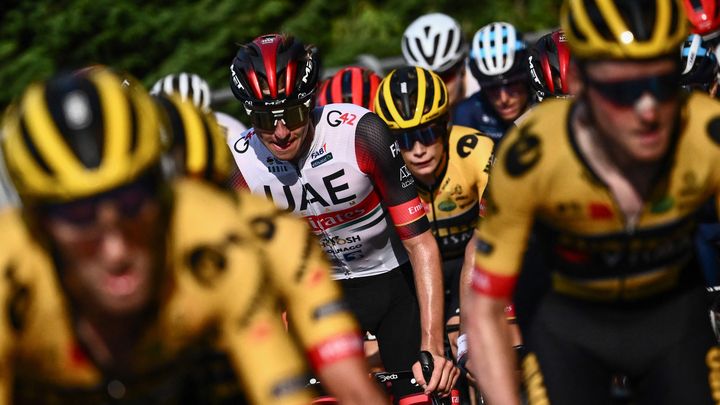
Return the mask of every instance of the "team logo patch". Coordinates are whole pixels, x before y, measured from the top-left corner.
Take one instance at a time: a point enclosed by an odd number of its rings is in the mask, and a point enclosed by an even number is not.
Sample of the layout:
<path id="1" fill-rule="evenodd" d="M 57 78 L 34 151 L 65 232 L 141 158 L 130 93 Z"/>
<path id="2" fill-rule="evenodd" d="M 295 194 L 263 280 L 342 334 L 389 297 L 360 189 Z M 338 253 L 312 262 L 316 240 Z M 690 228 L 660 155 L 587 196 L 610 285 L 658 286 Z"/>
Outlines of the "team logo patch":
<path id="1" fill-rule="evenodd" d="M 234 143 L 233 148 L 236 152 L 241 154 L 246 152 L 249 148 L 249 143 L 254 133 L 251 129 L 247 133 L 242 136 Z"/>
<path id="2" fill-rule="evenodd" d="M 707 126 L 707 132 L 710 137 L 716 144 L 720 145 L 720 117 L 716 117 L 709 122 Z"/>
<path id="3" fill-rule="evenodd" d="M 612 208 L 608 204 L 595 202 L 589 204 L 588 209 L 589 215 L 591 219 L 610 219 L 614 216 Z"/>
<path id="4" fill-rule="evenodd" d="M 675 200 L 670 196 L 665 196 L 657 201 L 652 202 L 650 209 L 652 213 L 658 214 L 666 212 L 670 210 L 674 206 Z"/>
<path id="5" fill-rule="evenodd" d="M 541 141 L 537 136 L 529 133 L 527 126 L 522 129 L 520 136 L 509 148 L 505 157 L 505 168 L 508 174 L 513 177 L 518 177 L 524 174 L 539 162 L 541 155 Z"/>
<path id="6" fill-rule="evenodd" d="M 477 251 L 487 255 L 491 253 L 494 249 L 493 245 L 488 242 L 478 238 L 476 242 L 476 249 Z"/>
<path id="7" fill-rule="evenodd" d="M 411 174 L 410 172 L 404 164 L 400 169 L 400 181 L 403 189 L 410 186 L 414 184 L 414 179 Z"/>
<path id="8" fill-rule="evenodd" d="M 332 153 L 327 153 L 327 154 L 320 157 L 316 159 L 311 161 L 311 167 L 314 168 L 327 162 L 333 159 L 333 157 Z"/>
<path id="9" fill-rule="evenodd" d="M 455 202 L 450 199 L 442 201 L 438 204 L 438 208 L 442 211 L 449 212 L 453 211 L 457 206 Z"/>

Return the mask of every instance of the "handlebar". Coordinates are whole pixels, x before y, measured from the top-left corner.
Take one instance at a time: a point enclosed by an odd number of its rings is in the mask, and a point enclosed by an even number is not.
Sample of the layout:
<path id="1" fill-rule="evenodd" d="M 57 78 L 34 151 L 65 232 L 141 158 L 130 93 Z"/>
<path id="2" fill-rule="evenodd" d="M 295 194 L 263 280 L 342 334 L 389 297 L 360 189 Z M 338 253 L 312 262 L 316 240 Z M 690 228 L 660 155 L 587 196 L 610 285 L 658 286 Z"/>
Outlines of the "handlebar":
<path id="1" fill-rule="evenodd" d="M 423 376 L 427 384 L 432 376 L 434 369 L 434 361 L 431 353 L 427 351 L 421 351 L 419 357 L 419 362 L 422 370 Z M 434 392 L 429 395 L 432 405 L 441 405 L 440 400 Z"/>

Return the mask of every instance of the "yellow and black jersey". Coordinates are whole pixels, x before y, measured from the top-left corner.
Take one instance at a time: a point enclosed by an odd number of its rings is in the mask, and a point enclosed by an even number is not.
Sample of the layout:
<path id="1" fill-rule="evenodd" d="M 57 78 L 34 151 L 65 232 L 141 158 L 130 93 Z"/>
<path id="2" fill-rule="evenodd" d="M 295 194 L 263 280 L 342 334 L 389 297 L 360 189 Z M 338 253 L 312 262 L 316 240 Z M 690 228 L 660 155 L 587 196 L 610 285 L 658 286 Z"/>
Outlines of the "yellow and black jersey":
<path id="1" fill-rule="evenodd" d="M 462 256 L 466 245 L 472 235 L 482 208 L 481 199 L 488 180 L 488 173 L 492 162 L 493 140 L 472 128 L 455 125 L 451 127 L 446 153 L 438 168 L 437 181 L 434 187 L 428 187 L 418 181 L 415 182 L 433 232 L 444 260 Z"/>
<path id="2" fill-rule="evenodd" d="M 695 213 L 704 202 L 717 195 L 720 185 L 720 105 L 703 94 L 693 94 L 684 99 L 678 129 L 673 136 L 673 144 L 635 227 L 627 224 L 608 187 L 583 159 L 575 142 L 569 123 L 574 103 L 568 100 L 551 100 L 540 105 L 501 144 L 488 187 L 486 215 L 479 225 L 473 286 L 480 293 L 496 296 L 505 296 L 511 293 L 518 273 L 530 230 L 536 220 L 549 234 L 544 240 L 551 245 L 552 279 L 554 291 L 586 299 L 605 300 L 637 299 L 673 289 L 689 272 L 683 272 L 694 260 L 692 239 L 695 228 Z"/>
<path id="3" fill-rule="evenodd" d="M 0 301 L 4 315 L 0 320 L 0 403 L 101 403 L 118 400 L 140 403 L 206 403 L 230 396 L 240 380 L 248 397 L 254 403 L 307 404 L 311 395 L 305 390 L 306 374 L 304 355 L 285 331 L 278 310 L 278 299 L 286 301 L 307 348 L 320 365 L 358 351 L 359 343 L 346 337 L 356 334 L 357 326 L 340 302 L 340 292 L 330 279 L 329 266 L 318 244 L 311 239 L 309 230 L 302 220 L 263 207 L 271 203 L 245 194 L 232 195 L 196 181 L 182 180 L 173 185 L 173 209 L 168 236 L 168 263 L 163 286 L 168 289 L 158 304 L 156 319 L 147 329 L 130 360 L 130 376 L 109 375 L 96 365 L 76 337 L 71 306 L 64 294 L 53 262 L 45 249 L 31 236 L 17 211 L 9 210 L 0 213 Z"/>

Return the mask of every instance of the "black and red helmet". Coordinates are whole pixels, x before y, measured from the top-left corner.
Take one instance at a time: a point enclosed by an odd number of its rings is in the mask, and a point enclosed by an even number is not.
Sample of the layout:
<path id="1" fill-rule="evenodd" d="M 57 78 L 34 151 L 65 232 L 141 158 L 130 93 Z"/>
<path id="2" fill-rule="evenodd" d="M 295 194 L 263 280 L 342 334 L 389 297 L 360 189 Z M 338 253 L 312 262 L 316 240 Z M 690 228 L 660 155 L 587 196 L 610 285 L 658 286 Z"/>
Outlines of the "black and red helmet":
<path id="1" fill-rule="evenodd" d="M 313 97 L 317 84 L 320 67 L 315 48 L 310 46 L 306 46 L 294 37 L 278 34 L 262 35 L 240 48 L 232 62 L 230 83 L 232 91 L 236 98 L 240 100 L 248 110 L 268 108 L 276 108 L 294 104 L 298 102 L 306 103 Z"/>
<path id="2" fill-rule="evenodd" d="M 557 30 L 541 37 L 531 49 L 527 58 L 531 84 L 539 101 L 547 97 L 560 97 L 569 95 L 568 73 L 571 54 L 566 38 L 562 30 Z"/>
<path id="3" fill-rule="evenodd" d="M 370 69 L 354 66 L 341 69 L 322 83 L 318 94 L 317 105 L 321 106 L 333 103 L 352 103 L 366 108 L 372 111 L 374 110 L 374 100 L 377 90 L 382 78 Z"/>
<path id="4" fill-rule="evenodd" d="M 704 36 L 720 30 L 720 5 L 717 0 L 684 0 L 685 11 L 692 26 L 692 32 Z"/>

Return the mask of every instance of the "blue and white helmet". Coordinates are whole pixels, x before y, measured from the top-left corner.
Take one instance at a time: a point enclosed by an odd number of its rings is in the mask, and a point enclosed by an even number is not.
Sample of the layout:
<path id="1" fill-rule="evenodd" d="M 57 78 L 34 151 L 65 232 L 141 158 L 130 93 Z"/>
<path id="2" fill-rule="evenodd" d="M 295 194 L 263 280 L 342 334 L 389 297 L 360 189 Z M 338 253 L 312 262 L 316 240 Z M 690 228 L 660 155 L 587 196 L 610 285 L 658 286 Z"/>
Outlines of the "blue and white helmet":
<path id="1" fill-rule="evenodd" d="M 479 29 L 473 36 L 469 58 L 469 64 L 471 72 L 481 86 L 503 84 L 527 78 L 527 71 L 525 64 L 527 57 L 527 46 L 521 35 L 512 24 L 504 22 L 493 22 Z"/>
<path id="2" fill-rule="evenodd" d="M 177 74 L 170 74 L 162 78 L 155 83 L 151 89 L 150 94 L 157 95 L 162 93 L 167 94 L 179 94 L 183 101 L 190 100 L 196 106 L 206 111 L 209 111 L 211 100 L 211 91 L 207 82 L 196 74 L 190 73 L 181 73 Z"/>
<path id="3" fill-rule="evenodd" d="M 408 26 L 403 35 L 401 46 L 403 57 L 408 65 L 421 67 L 439 74 L 444 73 L 464 61 L 467 50 L 467 46 L 459 24 L 456 20 L 449 16 L 441 13 L 431 13 L 419 17 Z"/>
<path id="4" fill-rule="evenodd" d="M 715 49 L 698 34 L 691 34 L 685 41 L 681 47 L 681 85 L 691 88 L 702 89 L 706 91 L 714 84 L 717 79 L 718 69 L 718 61 Z"/>

